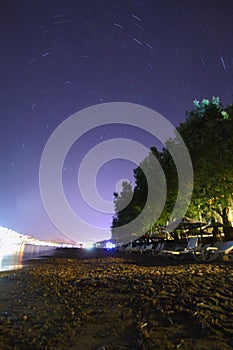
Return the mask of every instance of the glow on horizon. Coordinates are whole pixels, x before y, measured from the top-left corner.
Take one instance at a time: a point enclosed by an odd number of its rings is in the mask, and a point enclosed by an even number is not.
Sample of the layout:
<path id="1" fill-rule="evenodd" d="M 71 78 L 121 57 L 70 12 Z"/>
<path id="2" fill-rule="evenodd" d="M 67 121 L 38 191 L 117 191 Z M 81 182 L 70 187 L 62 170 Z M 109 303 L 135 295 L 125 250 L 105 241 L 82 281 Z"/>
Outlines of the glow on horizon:
<path id="1" fill-rule="evenodd" d="M 68 247 L 66 248 L 72 247 L 81 248 L 79 247 L 86 248 L 91 248 L 93 247 L 95 242 L 91 241 L 78 242 L 74 243 L 61 242 L 51 241 L 46 241 L 40 240 L 32 236 L 19 233 L 15 230 L 0 226 L 0 255 L 4 250 L 5 255 L 8 254 L 12 254 L 14 249 L 19 250 L 15 248 L 17 245 L 30 244 L 41 246 L 62 247 Z"/>
<path id="2" fill-rule="evenodd" d="M 21 244 L 25 243 L 29 244 L 47 246 L 61 246 L 61 244 L 59 243 L 55 243 L 53 242 L 40 240 L 32 236 L 19 233 L 15 230 L 0 226 L 0 249 L 4 244 L 4 246 L 14 244 Z"/>

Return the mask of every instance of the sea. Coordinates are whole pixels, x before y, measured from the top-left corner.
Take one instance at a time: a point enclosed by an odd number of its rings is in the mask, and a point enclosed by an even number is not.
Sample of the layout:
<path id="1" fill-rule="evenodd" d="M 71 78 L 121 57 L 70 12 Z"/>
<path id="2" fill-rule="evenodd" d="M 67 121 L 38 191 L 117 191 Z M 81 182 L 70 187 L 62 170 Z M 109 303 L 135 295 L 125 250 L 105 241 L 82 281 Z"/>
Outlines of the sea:
<path id="1" fill-rule="evenodd" d="M 26 265 L 29 260 L 34 259 L 42 258 L 46 256 L 52 255 L 55 251 L 55 247 L 48 246 L 36 245 L 24 243 L 18 244 L 20 243 L 14 243 L 10 244 L 8 243 L 0 246 L 0 272 L 10 270 L 19 269 Z"/>

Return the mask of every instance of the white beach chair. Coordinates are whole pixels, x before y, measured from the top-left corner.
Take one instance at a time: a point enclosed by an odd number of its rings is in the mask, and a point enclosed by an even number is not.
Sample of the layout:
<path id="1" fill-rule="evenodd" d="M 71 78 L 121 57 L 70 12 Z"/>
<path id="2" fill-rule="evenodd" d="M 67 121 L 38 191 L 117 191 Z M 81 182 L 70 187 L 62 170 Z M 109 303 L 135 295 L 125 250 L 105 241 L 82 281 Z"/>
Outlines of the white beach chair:
<path id="1" fill-rule="evenodd" d="M 174 241 L 174 244 L 172 241 L 171 248 L 169 249 L 162 249 L 160 253 L 158 254 L 163 255 L 173 257 L 173 258 L 180 257 L 182 254 L 190 252 L 191 250 L 195 248 L 197 243 L 198 237 L 194 237 L 187 239 L 187 240 L 180 243 L 179 241 L 177 242 Z"/>
<path id="2" fill-rule="evenodd" d="M 190 252 L 192 250 L 196 249 L 196 248 L 198 244 L 198 237 L 196 236 L 194 237 L 192 237 L 188 238 L 188 244 L 186 249 L 185 247 L 185 251 Z"/>
<path id="3" fill-rule="evenodd" d="M 153 247 L 153 243 L 152 243 L 148 245 L 145 245 L 147 246 L 143 249 L 143 253 L 147 253 L 148 254 L 152 252 Z"/>
<path id="4" fill-rule="evenodd" d="M 168 250 L 162 250 L 159 255 L 163 255 L 171 257 L 175 259 L 180 259 L 184 258 L 184 256 L 192 253 L 197 249 L 198 243 L 198 238 L 196 235 L 195 237 L 191 237 L 187 239 L 187 246 L 182 248 L 178 246 L 174 246 L 174 249 Z"/>
<path id="5" fill-rule="evenodd" d="M 230 254 L 233 250 L 233 241 L 226 241 L 224 242 L 217 242 L 212 245 L 211 244 L 207 244 L 202 247 L 194 253 L 194 257 L 196 260 L 203 261 L 207 262 L 215 260 L 219 258 L 223 258 L 223 256 L 226 256 Z"/>
<path id="6" fill-rule="evenodd" d="M 157 242 L 159 243 L 155 246 L 157 247 L 152 248 L 152 255 L 159 255 L 162 250 L 164 246 L 164 242 Z"/>
<path id="7" fill-rule="evenodd" d="M 137 253 L 138 253 L 138 252 L 142 254 L 143 253 L 145 249 L 144 245 L 138 245 L 136 246 L 134 251 Z"/>

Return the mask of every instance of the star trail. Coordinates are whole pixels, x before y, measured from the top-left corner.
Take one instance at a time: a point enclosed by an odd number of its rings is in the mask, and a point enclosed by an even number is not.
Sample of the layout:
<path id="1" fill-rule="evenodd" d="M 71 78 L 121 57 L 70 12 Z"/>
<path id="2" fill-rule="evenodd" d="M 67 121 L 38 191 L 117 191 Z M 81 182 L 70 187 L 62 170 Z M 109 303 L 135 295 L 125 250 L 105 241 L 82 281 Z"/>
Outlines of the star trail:
<path id="1" fill-rule="evenodd" d="M 199 99 L 219 96 L 224 104 L 232 103 L 233 83 L 233 3 L 228 0 L 201 0 L 136 1 L 132 0 L 64 1 L 26 1 L 13 0 L 0 2 L 0 61 L 1 87 L 0 102 L 1 124 L 1 138 L 0 225 L 43 239 L 62 239 L 62 235 L 51 223 L 43 207 L 39 190 L 38 171 L 42 152 L 48 139 L 56 127 L 72 114 L 84 108 L 101 103 L 119 101 L 140 104 L 156 110 L 176 125 L 184 120 L 186 111 L 192 109 L 192 102 L 195 98 Z M 64 165 L 64 189 L 71 204 L 75 210 L 79 211 L 84 219 L 96 224 L 110 227 L 112 215 L 101 215 L 90 210 L 79 196 L 74 196 L 73 188 L 76 184 L 78 165 L 88 150 L 98 143 L 113 137 L 127 137 L 138 141 L 149 147 L 153 145 L 154 140 L 143 132 L 134 128 L 109 125 L 95 129 L 92 133 L 88 133 L 78 140 L 72 148 Z M 119 160 L 105 164 L 97 180 L 101 195 L 109 200 L 113 197 L 114 186 L 120 178 L 128 178 L 133 181 L 132 170 L 135 166 L 129 162 Z M 95 237 L 102 240 L 106 237 Z"/>

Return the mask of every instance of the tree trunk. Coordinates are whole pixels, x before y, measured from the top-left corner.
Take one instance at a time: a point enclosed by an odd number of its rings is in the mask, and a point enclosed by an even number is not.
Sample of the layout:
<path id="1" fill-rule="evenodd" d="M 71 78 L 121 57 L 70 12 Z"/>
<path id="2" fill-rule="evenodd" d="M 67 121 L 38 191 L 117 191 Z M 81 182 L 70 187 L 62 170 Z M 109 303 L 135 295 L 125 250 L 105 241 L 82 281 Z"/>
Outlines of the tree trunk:
<path id="1" fill-rule="evenodd" d="M 227 226 L 230 226 L 229 217 L 229 207 L 225 207 L 224 209 L 223 207 L 222 216 L 223 224 Z"/>
<path id="2" fill-rule="evenodd" d="M 223 227 L 223 231 L 225 235 L 225 239 L 228 240 L 232 239 L 233 237 L 233 228 L 231 226 L 231 221 L 229 219 L 229 207 L 225 207 L 224 209 L 223 207 L 222 216 L 223 223 L 225 226 Z"/>

